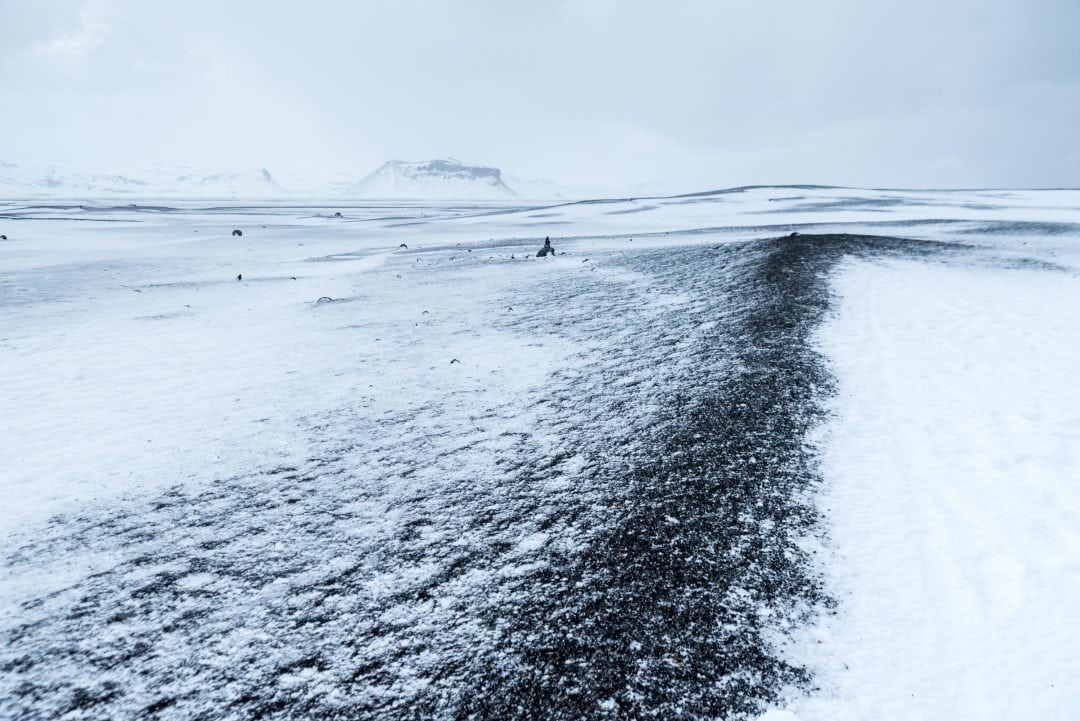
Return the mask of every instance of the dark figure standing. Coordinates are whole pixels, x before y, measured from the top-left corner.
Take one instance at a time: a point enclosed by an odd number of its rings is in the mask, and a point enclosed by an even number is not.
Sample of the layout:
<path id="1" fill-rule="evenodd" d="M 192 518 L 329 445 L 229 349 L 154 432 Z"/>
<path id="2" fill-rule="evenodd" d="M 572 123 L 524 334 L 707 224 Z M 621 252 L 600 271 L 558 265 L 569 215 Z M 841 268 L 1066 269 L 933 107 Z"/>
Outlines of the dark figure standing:
<path id="1" fill-rule="evenodd" d="M 549 237 L 545 237 L 544 246 L 537 252 L 536 257 L 544 257 L 550 254 L 550 255 L 555 256 L 555 251 L 551 245 Z"/>
<path id="2" fill-rule="evenodd" d="M 241 281 L 242 279 L 242 274 L 238 274 L 236 278 L 237 281 Z"/>

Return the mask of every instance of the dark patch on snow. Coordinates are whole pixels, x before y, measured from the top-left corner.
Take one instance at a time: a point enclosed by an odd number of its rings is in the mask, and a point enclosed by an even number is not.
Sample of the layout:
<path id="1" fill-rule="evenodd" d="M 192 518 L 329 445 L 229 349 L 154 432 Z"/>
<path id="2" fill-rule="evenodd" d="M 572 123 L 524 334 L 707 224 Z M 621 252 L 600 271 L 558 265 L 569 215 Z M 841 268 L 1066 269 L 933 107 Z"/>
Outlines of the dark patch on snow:
<path id="1" fill-rule="evenodd" d="M 996 236 L 1000 235 L 1035 236 L 1056 236 L 1074 234 L 1080 234 L 1080 224 L 1065 222 L 1006 221 L 982 223 L 965 229 L 959 232 L 970 235 L 981 235 Z"/>
<path id="2" fill-rule="evenodd" d="M 785 209 L 786 212 L 828 212 L 846 210 L 857 210 L 879 212 L 885 212 L 896 207 L 912 207 L 928 204 L 911 198 L 885 197 L 872 198 L 855 196 L 846 198 L 837 198 L 819 201 L 814 201 L 791 206 Z M 775 208 L 766 210 L 752 211 L 749 214 L 775 214 Z"/>
<path id="3" fill-rule="evenodd" d="M 809 500 L 818 475 L 805 435 L 822 418 L 821 399 L 831 386 L 829 376 L 807 340 L 828 307 L 827 272 L 846 253 L 925 250 L 926 244 L 850 236 L 801 236 L 711 249 L 635 256 L 633 265 L 656 269 L 672 288 L 693 289 L 696 297 L 713 299 L 690 312 L 696 321 L 720 321 L 698 351 L 701 357 L 682 387 L 667 400 L 666 419 L 651 430 L 646 449 L 621 458 L 619 447 L 605 449 L 610 459 L 580 483 L 616 489 L 608 504 L 609 523 L 581 556 L 548 566 L 523 581 L 522 604 L 499 608 L 490 622 L 501 646 L 462 699 L 457 716 L 492 719 L 677 718 L 698 719 L 739 717 L 759 711 L 783 686 L 810 686 L 809 673 L 782 660 L 767 638 L 768 632 L 802 623 L 831 605 L 797 539 L 817 532 L 817 514 Z"/>
<path id="4" fill-rule="evenodd" d="M 650 211 L 655 209 L 659 206 L 651 205 L 643 205 L 641 206 L 605 212 L 604 215 L 624 215 Z"/>

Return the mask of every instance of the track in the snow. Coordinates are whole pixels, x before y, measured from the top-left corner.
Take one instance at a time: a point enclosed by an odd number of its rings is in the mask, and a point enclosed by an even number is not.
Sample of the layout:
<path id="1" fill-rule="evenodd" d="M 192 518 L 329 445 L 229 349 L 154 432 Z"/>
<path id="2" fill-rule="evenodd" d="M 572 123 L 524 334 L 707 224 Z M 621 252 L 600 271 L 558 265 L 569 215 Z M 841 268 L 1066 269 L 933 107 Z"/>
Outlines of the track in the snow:
<path id="1" fill-rule="evenodd" d="M 452 719 L 722 718 L 752 715 L 786 686 L 810 686 L 812 678 L 780 657 L 770 638 L 830 607 L 799 538 L 819 532 L 813 501 L 814 455 L 805 435 L 820 419 L 830 377 L 808 339 L 829 306 L 828 273 L 837 260 L 851 253 L 927 252 L 933 244 L 854 236 L 799 236 L 764 241 L 628 253 L 604 259 L 649 280 L 642 292 L 686 297 L 666 312 L 644 313 L 642 298 L 613 292 L 588 273 L 561 276 L 506 324 L 558 323 L 558 333 L 593 344 L 598 358 L 588 369 L 553 379 L 549 394 L 532 401 L 544 422 L 535 436 L 559 434 L 566 452 L 538 459 L 530 434 L 491 452 L 464 429 L 438 429 L 438 416 L 403 418 L 400 426 L 462 433 L 459 453 L 498 454 L 491 478 L 456 476 L 452 458 L 426 457 L 422 437 L 397 442 L 415 455 L 378 443 L 378 433 L 396 440 L 402 428 L 358 428 L 376 439 L 362 451 L 314 460 L 303 469 L 276 469 L 190 495 L 179 489 L 148 508 L 128 508 L 114 517 L 68 519 L 5 561 L 12 566 L 55 563 L 63 554 L 109 553 L 116 562 L 58 592 L 26 602 L 26 620 L 10 628 L 0 657 L 0 716 L 15 718 L 223 718 Z M 446 471 L 446 481 L 408 489 L 380 483 L 383 476 L 407 477 L 425 465 Z M 357 539 L 356 529 L 388 515 L 387 532 Z"/>

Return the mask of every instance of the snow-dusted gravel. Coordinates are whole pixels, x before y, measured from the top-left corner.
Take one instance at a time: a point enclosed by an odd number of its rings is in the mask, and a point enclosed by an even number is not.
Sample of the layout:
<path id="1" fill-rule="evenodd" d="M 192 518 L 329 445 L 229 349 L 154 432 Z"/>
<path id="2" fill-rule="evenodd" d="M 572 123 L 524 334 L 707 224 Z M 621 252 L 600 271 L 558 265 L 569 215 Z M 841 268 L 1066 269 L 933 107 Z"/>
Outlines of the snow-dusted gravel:
<path id="1" fill-rule="evenodd" d="M 406 299 L 409 320 L 379 331 L 384 347 L 413 357 L 382 366 L 393 386 L 382 401 L 363 387 L 307 430 L 316 437 L 325 426 L 340 445 L 318 442 L 319 453 L 294 465 L 272 467 L 57 519 L 7 557 L 7 570 L 26 593 L 9 622 L 9 709 L 34 716 L 84 712 L 88 715 L 394 717 L 572 717 L 622 709 L 673 716 L 752 708 L 779 683 L 801 680 L 803 672 L 774 659 L 758 628 L 794 623 L 820 598 L 813 581 L 801 574 L 797 536 L 813 517 L 799 491 L 809 470 L 800 434 L 812 420 L 813 383 L 822 381 L 812 358 L 793 353 L 812 325 L 797 307 L 821 311 L 816 253 L 779 244 L 741 243 L 702 248 L 558 259 L 546 265 L 493 259 L 481 249 L 450 262 L 451 251 L 398 254 L 378 271 L 393 282 L 410 272 L 429 311 Z M 54 565 L 82 556 L 100 559 L 94 573 L 46 586 Z M 494 262 L 502 292 L 481 304 L 469 290 Z M 417 362 L 429 334 L 438 338 L 444 356 Z M 348 303 L 308 309 L 355 322 Z M 356 374 L 377 361 L 357 350 Z"/>
<path id="2" fill-rule="evenodd" d="M 13 204 L 0 207 L 0 254 L 0 435 L 5 441 L 0 592 L 0 718 L 283 718 L 753 718 L 767 709 L 814 718 L 907 718 L 931 707 L 900 704 L 915 679 L 958 718 L 1012 718 L 974 714 L 978 690 L 1041 649 L 1064 658 L 1047 634 L 1069 623 L 1076 487 L 1055 463 L 1076 457 L 1070 395 L 1052 392 L 1067 376 L 1070 352 L 1056 352 L 1054 337 L 1076 340 L 1068 305 L 1078 212 L 1061 193 L 891 193 L 787 187 L 681 198 L 550 206 L 423 204 L 347 207 Z M 944 514 L 933 489 L 980 466 L 981 448 L 1005 449 L 953 499 L 964 513 Z M 1011 348 L 1007 374 L 966 374 L 967 355 L 946 353 L 948 341 L 986 355 Z M 1054 712 L 1076 696 L 1078 684 L 1062 675 L 1061 691 L 1023 704 L 1036 687 L 1016 680 L 1016 706 Z M 1038 406 L 971 404 L 1011 382 Z M 1024 653 L 1007 662 L 982 633 L 999 633 Z M 889 673 L 940 658 L 934 677 Z M 899 379 L 883 397 L 870 370 L 880 366 Z M 532 258 L 547 233 L 564 256 Z M 905 511 L 909 487 L 934 513 Z M 1027 283 L 1026 304 L 1011 303 L 1009 282 Z M 906 304 L 908 288 L 950 289 Z M 976 577 L 974 595 L 957 592 L 956 574 Z M 994 511 L 1017 509 L 999 538 Z M 934 653 L 937 639 L 953 639 L 963 653 Z M 907 240 L 836 233 L 871 229 Z M 876 485 L 858 480 L 866 468 L 881 469 Z M 1032 355 L 1057 359 L 1048 370 L 1030 363 Z M 1016 309 L 1006 328 L 990 320 Z M 978 632 L 962 625 L 981 612 Z"/>

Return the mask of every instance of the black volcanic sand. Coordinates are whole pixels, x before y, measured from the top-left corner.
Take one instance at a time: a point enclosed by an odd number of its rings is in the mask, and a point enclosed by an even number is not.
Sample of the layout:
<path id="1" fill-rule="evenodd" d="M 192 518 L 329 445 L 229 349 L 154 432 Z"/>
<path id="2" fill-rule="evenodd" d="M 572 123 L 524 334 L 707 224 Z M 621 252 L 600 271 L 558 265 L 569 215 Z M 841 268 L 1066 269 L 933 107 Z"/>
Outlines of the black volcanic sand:
<path id="1" fill-rule="evenodd" d="M 592 263 L 648 280 L 640 295 L 612 290 L 595 271 L 553 274 L 535 297 L 510 299 L 517 310 L 499 316 L 507 332 L 534 333 L 538 325 L 596 350 L 591 366 L 553 376 L 547 396 L 531 402 L 545 423 L 497 459 L 492 477 L 457 477 L 430 492 L 375 479 L 407 478 L 425 464 L 454 473 L 453 458 L 428 457 L 423 437 L 402 439 L 407 427 L 437 426 L 439 412 L 369 426 L 355 416 L 355 442 L 337 456 L 314 458 L 303 468 L 272 468 L 189 491 L 177 487 L 149 504 L 118 507 L 114 515 L 63 518 L 3 561 L 10 567 L 36 567 L 81 554 L 100 554 L 113 560 L 56 592 L 30 598 L 0 649 L 0 718 L 315 719 L 703 719 L 752 717 L 787 688 L 814 689 L 810 672 L 785 661 L 770 640 L 834 607 L 799 539 L 824 533 L 813 501 L 818 474 L 807 433 L 822 421 L 832 380 L 810 337 L 830 308 L 829 273 L 845 256 L 930 255 L 945 245 L 847 234 L 808 236 L 596 255 Z M 364 502 L 394 512 L 385 537 L 356 535 L 372 518 L 355 509 Z M 574 457 L 538 458 L 544 432 L 571 442 Z M 455 429 L 463 455 L 482 441 L 467 429 Z M 648 299 L 665 294 L 687 299 L 668 308 Z M 523 528 L 546 539 L 522 551 Z M 483 260 L 475 253 L 434 279 Z"/>

